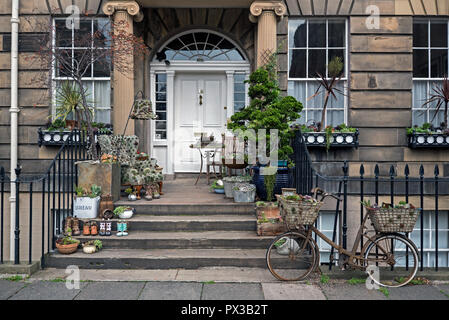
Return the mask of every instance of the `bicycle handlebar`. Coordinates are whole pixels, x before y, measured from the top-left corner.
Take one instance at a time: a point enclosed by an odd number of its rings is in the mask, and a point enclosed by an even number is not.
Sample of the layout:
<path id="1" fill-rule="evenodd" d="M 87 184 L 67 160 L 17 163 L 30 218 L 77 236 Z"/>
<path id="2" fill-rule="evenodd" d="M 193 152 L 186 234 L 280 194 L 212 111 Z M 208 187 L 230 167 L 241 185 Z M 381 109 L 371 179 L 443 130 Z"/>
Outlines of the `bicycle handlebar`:
<path id="1" fill-rule="evenodd" d="M 336 195 L 332 193 L 328 193 L 324 192 L 325 191 L 320 188 L 316 187 L 311 190 L 315 198 L 318 200 L 318 195 L 321 195 L 321 200 L 319 201 L 323 201 L 326 197 L 331 197 L 337 200 L 338 201 L 342 201 L 342 199 Z"/>

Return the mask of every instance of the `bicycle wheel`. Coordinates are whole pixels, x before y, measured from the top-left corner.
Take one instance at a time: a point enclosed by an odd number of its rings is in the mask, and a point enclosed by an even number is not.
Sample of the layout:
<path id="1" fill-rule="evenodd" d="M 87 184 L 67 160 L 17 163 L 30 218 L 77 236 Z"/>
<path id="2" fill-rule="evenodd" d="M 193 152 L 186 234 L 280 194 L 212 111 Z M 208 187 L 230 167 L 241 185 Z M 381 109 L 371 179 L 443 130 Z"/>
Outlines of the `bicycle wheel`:
<path id="1" fill-rule="evenodd" d="M 267 265 L 270 271 L 277 279 L 285 281 L 297 281 L 306 278 L 314 269 L 317 263 L 317 259 L 318 253 L 312 239 L 308 239 L 304 234 L 291 231 L 283 234 L 275 238 L 270 245 L 267 251 L 266 257 Z"/>
<path id="2" fill-rule="evenodd" d="M 417 273 L 419 257 L 416 247 L 410 240 L 399 234 L 389 234 L 385 235 L 381 235 L 368 245 L 364 255 L 367 268 L 369 267 L 368 274 L 372 281 L 380 286 L 389 287 L 400 287 L 405 285 L 411 281 Z"/>

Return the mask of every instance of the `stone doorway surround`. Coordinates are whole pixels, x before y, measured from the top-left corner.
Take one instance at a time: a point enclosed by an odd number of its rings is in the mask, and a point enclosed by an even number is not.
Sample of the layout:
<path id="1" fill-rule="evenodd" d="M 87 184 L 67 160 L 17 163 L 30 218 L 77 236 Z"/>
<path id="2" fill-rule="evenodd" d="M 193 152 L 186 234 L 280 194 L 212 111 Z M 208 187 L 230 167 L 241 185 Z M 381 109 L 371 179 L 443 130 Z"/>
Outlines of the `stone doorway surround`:
<path id="1" fill-rule="evenodd" d="M 249 21 L 257 24 L 255 51 L 256 55 L 256 67 L 260 66 L 267 62 L 267 58 L 276 50 L 277 37 L 276 39 L 277 18 L 282 17 L 287 13 L 287 9 L 281 0 L 275 0 L 272 1 L 233 1 L 233 6 L 240 8 L 249 7 L 250 11 Z M 113 123 L 115 132 L 120 133 L 124 128 L 130 107 L 134 97 L 134 86 L 135 78 L 123 75 L 114 70 L 113 79 L 114 90 L 113 97 L 114 104 L 113 117 Z M 148 7 L 153 6 L 145 1 L 108 1 L 101 6 L 104 14 L 111 16 L 114 22 L 125 22 L 121 25 L 130 33 L 134 33 L 134 22 L 139 22 L 143 21 L 144 17 L 142 6 Z M 206 3 L 188 5 L 184 0 L 182 6 L 192 8 L 196 6 L 200 8 L 204 8 Z M 134 123 L 130 121 L 126 134 L 132 134 L 135 132 Z M 133 53 L 130 52 L 129 61 L 133 65 Z M 216 3 L 208 2 L 212 8 L 218 8 Z M 177 7 L 182 4 L 177 3 Z M 172 4 L 176 7 L 176 3 Z"/>

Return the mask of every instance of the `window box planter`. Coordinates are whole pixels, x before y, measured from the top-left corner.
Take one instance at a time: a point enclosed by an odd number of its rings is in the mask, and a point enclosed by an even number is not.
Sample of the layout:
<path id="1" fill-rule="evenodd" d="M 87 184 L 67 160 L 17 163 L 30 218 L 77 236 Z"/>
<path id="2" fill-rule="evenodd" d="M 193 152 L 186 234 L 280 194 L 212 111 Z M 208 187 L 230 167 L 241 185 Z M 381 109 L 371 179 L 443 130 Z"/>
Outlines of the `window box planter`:
<path id="1" fill-rule="evenodd" d="M 38 133 L 38 144 L 40 148 L 42 145 L 51 146 L 62 146 L 69 137 L 71 132 L 70 130 L 64 130 L 60 131 L 56 130 L 48 130 L 39 128 Z M 96 136 L 106 134 L 112 134 L 112 132 L 96 132 L 95 134 Z M 78 133 L 74 135 L 74 141 L 80 141 L 80 134 Z"/>
<path id="2" fill-rule="evenodd" d="M 332 137 L 330 137 L 330 148 L 341 147 L 358 147 L 359 143 L 358 138 L 359 133 L 358 128 L 356 132 L 341 132 L 343 133 L 338 132 L 332 133 Z M 326 148 L 326 132 L 304 132 L 302 134 L 304 138 L 305 144 L 309 147 L 317 147 Z"/>
<path id="3" fill-rule="evenodd" d="M 449 148 L 449 135 L 442 133 L 417 133 L 415 132 L 408 135 L 408 143 L 409 147 L 414 149 L 417 148 Z"/>

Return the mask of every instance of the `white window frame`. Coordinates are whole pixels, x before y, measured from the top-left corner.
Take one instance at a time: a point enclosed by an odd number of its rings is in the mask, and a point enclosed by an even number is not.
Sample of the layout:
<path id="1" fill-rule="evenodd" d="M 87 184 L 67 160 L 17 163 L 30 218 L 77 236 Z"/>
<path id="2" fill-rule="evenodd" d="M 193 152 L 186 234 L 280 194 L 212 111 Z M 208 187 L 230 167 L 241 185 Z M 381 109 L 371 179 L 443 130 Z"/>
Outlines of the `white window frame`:
<path id="1" fill-rule="evenodd" d="M 434 255 L 435 253 L 435 236 L 436 232 L 449 232 L 449 228 L 442 228 L 440 223 L 437 230 L 435 229 L 435 225 L 432 225 L 432 217 L 436 213 L 433 211 L 425 211 L 421 214 L 424 214 L 424 219 L 428 219 L 428 228 L 424 227 L 423 232 L 425 237 L 426 232 L 428 232 L 428 247 L 425 246 L 423 250 L 426 259 L 423 259 L 424 263 L 424 267 L 434 268 L 436 260 Z M 439 265 L 439 267 L 449 267 L 449 248 L 438 248 L 439 257 L 445 255 L 447 256 L 448 265 Z M 421 224 L 419 219 L 412 233 L 416 233 L 419 240 L 421 229 Z M 418 252 L 421 254 L 420 241 L 416 241 L 415 243 L 418 249 Z M 439 211 L 440 216 L 444 212 L 449 216 L 449 212 L 445 211 Z M 434 265 L 430 265 L 429 263 L 431 260 L 433 254 Z"/>
<path id="2" fill-rule="evenodd" d="M 287 42 L 288 44 L 287 56 L 288 62 L 288 69 L 287 73 L 288 77 L 288 82 L 293 81 L 305 82 L 306 86 L 305 91 L 307 95 L 309 83 L 316 82 L 317 81 L 315 77 L 309 77 L 308 72 L 309 37 L 309 22 L 315 20 L 326 20 L 326 47 L 313 47 L 313 50 L 319 49 L 326 50 L 326 63 L 328 63 L 328 54 L 329 50 L 344 50 L 345 59 L 344 64 L 344 76 L 339 80 L 343 82 L 344 93 L 343 97 L 338 97 L 344 99 L 344 108 L 337 108 L 327 109 L 325 119 L 325 123 L 327 126 L 327 113 L 330 111 L 334 111 L 343 110 L 344 114 L 344 123 L 348 124 L 348 85 L 349 57 L 349 50 L 348 19 L 335 17 L 333 18 L 300 18 L 289 18 L 289 22 L 296 20 L 302 20 L 306 21 L 307 28 L 306 31 L 306 47 L 290 48 L 290 32 L 288 32 Z M 306 78 L 298 78 L 290 77 L 290 49 L 299 49 L 306 50 Z M 331 20 L 345 21 L 345 47 L 329 47 L 328 44 L 329 21 L 333 21 Z M 306 97 L 305 101 L 299 101 L 303 104 L 303 108 L 302 112 L 305 118 L 304 123 L 308 122 L 307 115 L 309 110 L 321 111 L 323 108 L 308 108 L 309 102 L 308 97 Z M 326 74 L 328 71 L 326 66 L 326 68 Z M 317 118 L 313 120 L 319 121 Z"/>
<path id="3" fill-rule="evenodd" d="M 54 51 L 58 49 L 72 49 L 72 58 L 75 50 L 77 50 L 90 49 L 86 47 L 75 47 L 74 42 L 74 38 L 75 30 L 76 29 L 72 28 L 72 38 L 70 47 L 56 47 L 56 21 L 63 21 L 67 20 L 67 17 L 54 17 L 52 23 L 53 28 L 52 33 L 52 50 Z M 56 83 L 60 81 L 72 81 L 71 77 L 56 77 L 56 68 L 54 58 L 52 61 L 52 115 L 54 116 L 56 113 Z M 91 68 L 91 76 L 82 78 L 83 83 L 91 85 L 91 91 L 92 95 L 95 95 L 95 82 L 102 81 L 108 81 L 110 87 L 111 80 L 111 76 L 107 77 L 94 77 L 93 74 L 94 71 L 92 63 Z M 83 17 L 82 20 L 91 20 L 91 31 L 93 35 L 94 29 L 94 20 L 108 20 L 108 17 Z M 110 114 L 110 121 L 111 119 L 111 104 L 108 106 L 97 106 L 95 100 L 93 100 L 91 106 L 96 110 L 109 110 Z M 111 120 L 109 124 L 113 123 Z M 72 60 L 72 66 L 73 64 L 73 58 Z"/>
<path id="4" fill-rule="evenodd" d="M 442 81 L 444 78 L 431 78 L 431 49 L 448 50 L 448 68 L 447 73 L 449 76 L 449 19 L 440 17 L 442 18 L 415 18 L 413 22 L 418 21 L 427 22 L 428 43 L 426 47 L 417 47 L 413 46 L 413 50 L 422 50 L 427 49 L 428 55 L 428 77 L 423 78 L 413 76 L 413 83 L 412 118 L 412 125 L 418 125 L 414 121 L 414 117 L 413 115 L 415 111 L 425 112 L 427 121 L 425 122 L 431 122 L 432 118 L 430 114 L 431 110 L 432 111 L 436 109 L 432 108 L 423 107 L 424 100 L 419 106 L 415 106 L 415 95 L 414 84 L 420 82 L 426 82 L 426 100 L 432 92 L 432 83 L 435 82 Z M 447 34 L 448 40 L 447 38 L 448 47 L 431 47 L 431 30 L 430 26 L 432 20 L 446 20 L 447 27 L 448 31 Z M 438 112 L 443 113 L 443 109 Z"/>

